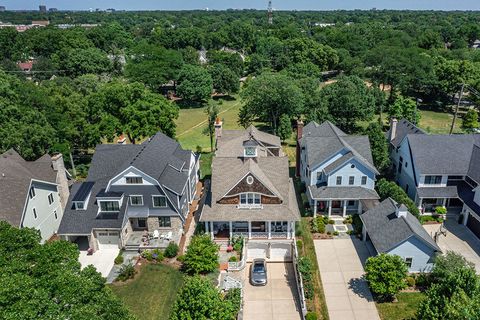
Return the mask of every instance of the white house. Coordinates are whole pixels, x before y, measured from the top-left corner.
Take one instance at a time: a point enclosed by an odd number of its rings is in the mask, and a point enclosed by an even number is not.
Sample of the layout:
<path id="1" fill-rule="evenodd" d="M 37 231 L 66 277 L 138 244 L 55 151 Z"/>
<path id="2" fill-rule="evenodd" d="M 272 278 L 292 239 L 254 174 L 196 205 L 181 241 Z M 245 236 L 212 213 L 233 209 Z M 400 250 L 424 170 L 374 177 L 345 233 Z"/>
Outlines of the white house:
<path id="1" fill-rule="evenodd" d="M 0 155 L 0 220 L 4 220 L 14 226 L 34 228 L 40 231 L 42 243 L 57 233 L 69 194 L 68 183 L 62 155 L 58 154 L 54 156 L 45 155 L 35 161 L 25 161 L 15 150 L 11 149 Z"/>
<path id="2" fill-rule="evenodd" d="M 314 122 L 310 123 L 303 128 L 302 123 L 298 123 L 297 132 L 298 141 L 297 148 L 297 174 L 305 184 L 307 196 L 313 209 L 314 214 L 323 213 L 328 215 L 337 214 L 343 215 L 355 213 L 359 213 L 375 205 L 378 201 L 379 197 L 374 189 L 378 172 L 373 163 L 368 136 L 349 136 L 328 120 L 320 125 Z"/>

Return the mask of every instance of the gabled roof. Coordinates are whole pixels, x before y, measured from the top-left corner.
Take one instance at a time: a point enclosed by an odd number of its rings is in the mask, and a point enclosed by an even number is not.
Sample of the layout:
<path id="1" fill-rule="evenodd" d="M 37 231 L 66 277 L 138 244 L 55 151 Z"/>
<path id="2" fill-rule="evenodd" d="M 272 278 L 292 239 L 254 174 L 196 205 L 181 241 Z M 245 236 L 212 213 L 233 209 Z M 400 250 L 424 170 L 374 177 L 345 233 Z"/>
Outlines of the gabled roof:
<path id="1" fill-rule="evenodd" d="M 474 145 L 473 147 L 472 154 L 467 175 L 478 184 L 480 184 L 480 146 L 478 145 Z"/>
<path id="2" fill-rule="evenodd" d="M 480 134 L 433 135 L 419 134 L 408 134 L 407 137 L 412 154 L 414 164 L 420 174 L 464 175 L 469 172 L 473 149 L 474 144 L 480 145 Z"/>
<path id="3" fill-rule="evenodd" d="M 405 136 L 409 134 L 427 134 L 423 130 L 418 127 L 410 122 L 406 119 L 401 119 L 401 120 L 397 122 L 396 129 L 395 137 L 390 142 L 394 147 L 398 147 L 401 143 Z M 387 139 L 389 139 L 391 134 L 391 128 L 387 131 L 386 135 Z"/>
<path id="4" fill-rule="evenodd" d="M 0 220 L 6 221 L 15 226 L 20 226 L 21 221 L 26 198 L 32 179 L 54 184 L 56 183 L 56 172 L 53 170 L 51 157 L 47 154 L 34 161 L 25 161 L 15 150 L 11 149 L 0 155 Z"/>
<path id="5" fill-rule="evenodd" d="M 326 121 L 320 125 L 314 122 L 307 124 L 303 130 L 304 134 L 300 141 L 302 149 L 306 149 L 307 154 L 308 164 L 311 168 L 321 164 L 336 154 L 344 150 L 346 154 L 351 153 L 352 158 L 354 157 L 374 172 L 378 174 L 378 172 L 374 165 L 368 136 L 348 136 L 342 131 L 329 121 Z M 329 170 L 335 169 L 330 167 Z"/>
<path id="6" fill-rule="evenodd" d="M 389 197 L 377 206 L 360 215 L 360 217 L 376 250 L 380 253 L 389 251 L 401 243 L 414 236 L 436 251 L 441 252 L 441 250 L 435 242 L 421 225 L 417 218 L 407 211 L 405 217 L 402 216 L 398 217 L 396 213 L 398 209 L 403 210 L 407 209 L 402 205 L 400 205 Z"/>
<path id="7" fill-rule="evenodd" d="M 257 157 L 264 157 L 272 155 L 268 150 L 270 148 L 278 148 L 282 154 L 280 138 L 277 136 L 260 131 L 253 126 L 251 126 L 245 130 L 223 130 L 221 137 L 218 138 L 217 145 L 216 157 L 239 157 L 244 155 L 244 143 L 249 142 L 246 144 L 252 144 L 256 142 L 258 144 L 257 151 Z"/>

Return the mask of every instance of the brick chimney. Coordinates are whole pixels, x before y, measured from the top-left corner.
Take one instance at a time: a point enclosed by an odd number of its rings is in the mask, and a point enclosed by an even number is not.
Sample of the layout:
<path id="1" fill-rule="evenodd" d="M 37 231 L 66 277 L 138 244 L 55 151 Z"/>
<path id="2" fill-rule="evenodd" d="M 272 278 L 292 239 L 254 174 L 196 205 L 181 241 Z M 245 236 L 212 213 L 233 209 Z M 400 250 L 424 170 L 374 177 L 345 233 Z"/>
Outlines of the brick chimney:
<path id="1" fill-rule="evenodd" d="M 390 134 L 389 141 L 391 141 L 395 139 L 396 135 L 398 121 L 397 118 L 393 117 L 392 117 L 390 121 Z"/>
<path id="2" fill-rule="evenodd" d="M 219 117 L 217 117 L 214 124 L 215 130 L 215 140 L 217 141 L 222 135 L 222 129 L 223 121 L 221 121 Z"/>
<path id="3" fill-rule="evenodd" d="M 69 195 L 69 189 L 66 169 L 64 164 L 63 155 L 60 153 L 51 157 L 53 169 L 56 173 L 56 182 L 59 186 L 59 190 L 58 190 L 62 207 L 64 209 L 67 203 Z"/>
<path id="4" fill-rule="evenodd" d="M 300 156 L 301 152 L 300 147 L 300 139 L 302 138 L 303 134 L 303 130 L 304 124 L 302 120 L 297 120 L 297 135 L 296 154 L 296 176 L 299 177 L 300 175 Z"/>

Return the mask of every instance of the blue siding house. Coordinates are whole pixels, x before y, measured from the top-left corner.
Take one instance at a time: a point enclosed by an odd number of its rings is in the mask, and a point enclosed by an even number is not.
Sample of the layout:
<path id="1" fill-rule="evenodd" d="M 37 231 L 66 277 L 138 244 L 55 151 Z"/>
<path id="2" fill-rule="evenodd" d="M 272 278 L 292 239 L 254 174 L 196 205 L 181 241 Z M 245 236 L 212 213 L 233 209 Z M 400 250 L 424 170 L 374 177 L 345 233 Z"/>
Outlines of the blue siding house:
<path id="1" fill-rule="evenodd" d="M 433 266 L 434 259 L 437 254 L 441 252 L 440 248 L 421 225 L 417 218 L 407 211 L 407 208 L 388 198 L 375 207 L 360 216 L 363 223 L 362 237 L 364 241 L 371 241 L 377 253 L 385 253 L 400 256 L 406 263 L 410 272 L 429 272 Z"/>

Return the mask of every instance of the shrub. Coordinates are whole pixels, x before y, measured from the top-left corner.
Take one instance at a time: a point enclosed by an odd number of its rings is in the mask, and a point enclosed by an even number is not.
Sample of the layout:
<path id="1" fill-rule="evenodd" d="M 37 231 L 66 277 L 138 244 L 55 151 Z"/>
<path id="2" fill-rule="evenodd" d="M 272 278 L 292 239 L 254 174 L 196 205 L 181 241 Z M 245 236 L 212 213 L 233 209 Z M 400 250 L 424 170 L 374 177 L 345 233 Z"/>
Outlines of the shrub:
<path id="1" fill-rule="evenodd" d="M 236 288 L 228 290 L 224 298 L 224 301 L 231 303 L 232 313 L 234 315 L 234 319 L 237 319 L 238 312 L 240 311 L 241 303 L 242 300 L 241 295 L 241 289 L 240 288 Z"/>
<path id="2" fill-rule="evenodd" d="M 318 318 L 317 314 L 314 312 L 308 312 L 306 315 L 305 320 L 317 320 Z"/>
<path id="3" fill-rule="evenodd" d="M 122 264 L 124 261 L 124 257 L 123 257 L 121 252 L 120 252 L 115 259 L 114 262 L 117 265 Z"/>
<path id="4" fill-rule="evenodd" d="M 190 274 L 197 274 L 202 273 L 202 274 L 214 271 L 218 268 L 218 246 L 211 240 L 209 235 L 195 235 L 192 239 L 190 244 L 187 249 L 184 259 L 183 264 L 184 271 Z"/>
<path id="5" fill-rule="evenodd" d="M 299 238 L 296 242 L 297 248 L 300 252 L 301 251 L 303 247 L 303 241 L 300 239 Z"/>
<path id="6" fill-rule="evenodd" d="M 414 277 L 410 276 L 409 276 L 407 277 L 406 278 L 406 282 L 409 288 L 410 287 L 415 287 L 416 281 Z"/>
<path id="7" fill-rule="evenodd" d="M 360 234 L 362 233 L 363 224 L 361 220 L 359 215 L 358 214 L 354 214 L 352 217 L 352 224 L 354 229 L 354 233 L 359 235 Z"/>
<path id="8" fill-rule="evenodd" d="M 344 219 L 343 223 L 346 224 L 352 224 L 353 220 L 353 217 L 350 215 L 349 215 L 345 218 L 347 219 Z"/>
<path id="9" fill-rule="evenodd" d="M 333 234 L 334 236 L 338 236 L 339 234 L 339 232 L 338 231 L 334 231 Z"/>
<path id="10" fill-rule="evenodd" d="M 313 297 L 314 293 L 313 277 L 311 271 L 313 267 L 312 264 L 311 260 L 307 257 L 302 257 L 298 259 L 298 270 L 302 276 L 304 286 L 305 296 L 307 299 L 311 299 Z"/>
<path id="11" fill-rule="evenodd" d="M 402 289 L 406 288 L 407 267 L 401 256 L 382 253 L 376 256 L 368 258 L 365 265 L 366 279 L 373 293 L 377 294 L 382 300 L 390 300 Z"/>
<path id="12" fill-rule="evenodd" d="M 231 256 L 228 261 L 231 262 L 237 262 L 238 260 L 236 256 Z"/>
<path id="13" fill-rule="evenodd" d="M 163 252 L 159 249 L 156 249 L 152 250 L 152 258 L 157 261 L 159 262 L 163 261 L 164 257 L 164 256 Z"/>
<path id="14" fill-rule="evenodd" d="M 335 221 L 331 219 L 329 221 L 328 219 L 328 224 L 335 224 Z"/>
<path id="15" fill-rule="evenodd" d="M 313 218 L 311 224 L 311 229 L 313 233 L 325 233 L 325 225 L 323 217 L 317 216 L 319 217 Z"/>
<path id="16" fill-rule="evenodd" d="M 136 271 L 133 265 L 131 264 L 127 264 L 125 265 L 124 265 L 120 268 L 119 273 L 116 279 L 118 280 L 116 281 L 125 281 L 133 278 L 136 272 Z"/>
<path id="17" fill-rule="evenodd" d="M 148 250 L 144 250 L 143 252 L 142 250 L 141 256 L 145 259 L 149 261 L 152 261 L 153 259 L 153 255 L 152 251 Z"/>
<path id="18" fill-rule="evenodd" d="M 435 212 L 439 215 L 445 215 L 447 213 L 447 209 L 445 207 L 441 206 L 438 206 L 435 208 Z"/>
<path id="19" fill-rule="evenodd" d="M 202 146 L 198 145 L 196 147 L 196 152 L 198 153 L 202 153 L 203 149 Z"/>
<path id="20" fill-rule="evenodd" d="M 182 262 L 183 263 L 185 259 L 185 255 L 180 255 L 177 257 L 177 261 Z"/>
<path id="21" fill-rule="evenodd" d="M 429 273 L 425 273 L 423 272 L 418 274 L 415 280 L 416 285 L 422 287 L 427 287 L 430 285 L 431 281 L 431 277 Z"/>
<path id="22" fill-rule="evenodd" d="M 164 254 L 167 258 L 171 258 L 175 257 L 178 253 L 179 249 L 178 245 L 174 242 L 170 242 L 165 250 Z"/>
<path id="23" fill-rule="evenodd" d="M 231 239 L 231 243 L 233 246 L 233 250 L 238 252 L 242 252 L 243 246 L 243 236 L 236 236 Z"/>

